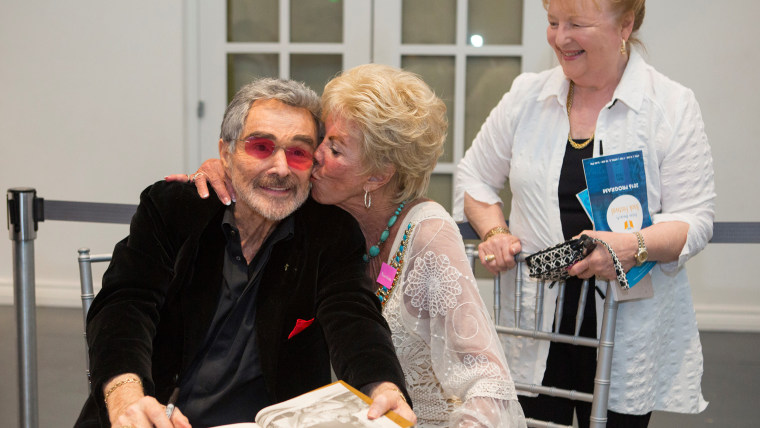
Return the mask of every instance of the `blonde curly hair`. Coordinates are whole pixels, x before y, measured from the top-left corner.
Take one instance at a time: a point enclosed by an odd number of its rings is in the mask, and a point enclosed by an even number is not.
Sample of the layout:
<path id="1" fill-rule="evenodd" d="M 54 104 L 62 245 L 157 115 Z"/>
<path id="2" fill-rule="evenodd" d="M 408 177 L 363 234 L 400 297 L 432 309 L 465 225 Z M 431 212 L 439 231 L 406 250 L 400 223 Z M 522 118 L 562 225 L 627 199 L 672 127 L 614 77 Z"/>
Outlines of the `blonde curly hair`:
<path id="1" fill-rule="evenodd" d="M 446 106 L 417 74 L 388 66 L 376 64 L 366 64 L 347 70 L 328 82 L 322 96 L 322 117 L 337 116 L 349 121 L 359 133 L 361 159 L 365 173 L 375 173 L 392 164 L 396 171 L 389 184 L 397 190 L 393 202 L 410 201 L 423 196 L 427 190 L 432 172 L 443 150 L 447 127 Z"/>

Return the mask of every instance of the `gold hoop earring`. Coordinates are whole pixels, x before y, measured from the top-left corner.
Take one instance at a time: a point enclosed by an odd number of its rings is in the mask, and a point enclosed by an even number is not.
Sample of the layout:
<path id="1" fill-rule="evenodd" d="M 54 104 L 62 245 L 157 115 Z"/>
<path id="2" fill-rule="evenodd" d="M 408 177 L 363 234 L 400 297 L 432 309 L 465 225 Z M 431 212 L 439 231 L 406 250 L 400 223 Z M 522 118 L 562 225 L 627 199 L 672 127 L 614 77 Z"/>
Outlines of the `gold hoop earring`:
<path id="1" fill-rule="evenodd" d="M 620 51 L 621 55 L 627 55 L 626 40 L 621 38 L 622 42 L 620 47 Z"/>
<path id="2" fill-rule="evenodd" d="M 369 209 L 371 206 L 371 196 L 368 190 L 365 189 L 364 202 L 364 204 L 365 208 Z"/>

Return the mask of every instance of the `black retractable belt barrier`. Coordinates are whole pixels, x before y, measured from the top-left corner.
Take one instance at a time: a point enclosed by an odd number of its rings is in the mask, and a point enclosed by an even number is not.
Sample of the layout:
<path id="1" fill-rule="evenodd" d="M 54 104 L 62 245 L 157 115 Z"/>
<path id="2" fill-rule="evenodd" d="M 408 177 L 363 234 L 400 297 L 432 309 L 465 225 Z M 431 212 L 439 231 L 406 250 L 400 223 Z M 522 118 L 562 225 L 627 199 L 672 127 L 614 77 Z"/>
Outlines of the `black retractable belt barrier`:
<path id="1" fill-rule="evenodd" d="M 38 223 L 46 219 L 52 220 L 129 224 L 137 205 L 61 201 L 47 201 L 37 197 L 35 188 L 8 188 L 7 197 L 7 225 L 13 249 L 14 305 L 16 309 L 18 346 L 20 428 L 37 428 L 39 424 L 38 411 L 38 392 L 37 369 L 35 280 L 34 257 L 34 242 L 38 228 Z"/>
<path id="2" fill-rule="evenodd" d="M 16 309 L 18 348 L 20 423 L 21 428 L 37 428 L 38 422 L 37 365 L 34 260 L 34 245 L 39 217 L 35 212 L 36 191 L 31 188 L 14 188 L 7 191 L 8 229 L 13 248 L 14 284 L 14 304 Z"/>

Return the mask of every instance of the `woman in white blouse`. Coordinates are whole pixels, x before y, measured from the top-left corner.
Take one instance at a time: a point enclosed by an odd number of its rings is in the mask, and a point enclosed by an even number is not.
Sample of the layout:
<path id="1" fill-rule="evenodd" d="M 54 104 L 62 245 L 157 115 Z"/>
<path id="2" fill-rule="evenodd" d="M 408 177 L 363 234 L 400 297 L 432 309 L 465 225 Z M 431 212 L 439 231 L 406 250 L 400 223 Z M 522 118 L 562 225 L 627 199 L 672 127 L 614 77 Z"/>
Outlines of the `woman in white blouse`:
<path id="1" fill-rule="evenodd" d="M 411 73 L 387 66 L 370 64 L 348 70 L 327 83 L 322 97 L 325 137 L 315 154 L 315 166 L 312 172 L 312 197 L 320 203 L 337 205 L 352 214 L 361 225 L 367 244 L 367 273 L 376 280 L 377 291 L 405 376 L 419 427 L 526 427 L 506 360 L 491 318 L 479 294 L 458 227 L 443 207 L 424 197 L 433 169 L 443 149 L 447 126 L 444 104 L 420 78 Z M 206 195 L 206 181 L 212 183 L 222 201 L 228 197 L 222 172 L 213 160 L 205 162 L 195 177 L 201 195 Z M 172 179 L 187 179 L 186 175 L 174 175 Z"/>
<path id="2" fill-rule="evenodd" d="M 513 277 L 517 252 L 532 253 L 583 233 L 604 240 L 613 248 L 626 271 L 645 260 L 658 262 L 648 275 L 654 287 L 654 298 L 619 304 L 609 402 L 609 426 L 646 427 L 652 410 L 697 413 L 707 406 L 701 394 L 702 355 L 684 262 L 704 248 L 712 234 L 714 194 L 712 159 L 699 108 L 693 92 L 662 75 L 646 63 L 637 50 L 636 33 L 644 18 L 645 0 L 543 0 L 548 13 L 547 38 L 561 65 L 551 70 L 520 75 L 489 116 L 457 170 L 455 218 L 468 220 L 484 240 L 479 247 L 480 260 L 489 271 Z M 636 150 L 642 150 L 646 174 L 648 205 L 653 224 L 637 233 L 596 232 L 575 195 L 586 187 L 581 159 Z M 506 353 L 516 380 L 532 384 L 544 384 L 591 392 L 596 356 L 594 349 L 514 338 L 505 340 Z M 542 396 L 520 399 L 526 415 L 570 425 L 575 409 L 582 427 L 588 423 L 589 404 Z M 569 268 L 568 292 L 579 293 L 577 285 L 585 278 L 616 279 L 611 256 L 601 245 L 590 256 Z M 582 334 L 597 336 L 602 298 L 591 286 L 588 302 Z M 498 193 L 508 179 L 512 194 L 509 229 L 504 220 Z M 545 300 L 543 325 L 552 328 L 557 293 L 555 286 Z M 564 315 L 575 317 L 578 298 L 565 297 Z M 563 328 L 573 328 L 570 320 L 561 323 Z M 532 309 L 524 308 L 522 314 L 533 314 Z M 514 277 L 501 282 L 514 285 Z M 508 323 L 513 317 L 501 316 Z"/>

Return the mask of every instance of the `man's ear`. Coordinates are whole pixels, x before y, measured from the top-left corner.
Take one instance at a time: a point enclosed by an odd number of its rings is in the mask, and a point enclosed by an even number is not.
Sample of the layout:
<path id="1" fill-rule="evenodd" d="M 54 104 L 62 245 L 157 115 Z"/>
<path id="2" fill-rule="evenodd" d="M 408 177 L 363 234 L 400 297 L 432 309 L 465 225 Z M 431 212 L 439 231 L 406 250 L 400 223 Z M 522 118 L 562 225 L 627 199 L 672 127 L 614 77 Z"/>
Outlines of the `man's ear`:
<path id="1" fill-rule="evenodd" d="M 229 145 L 220 138 L 218 144 L 219 156 L 223 167 L 227 170 L 229 165 L 231 161 L 229 158 L 231 154 L 229 150 Z"/>
<path id="2" fill-rule="evenodd" d="M 374 173 L 368 177 L 363 188 L 366 191 L 372 192 L 382 187 L 388 183 L 392 179 L 395 174 L 395 167 L 391 165 L 388 165 L 379 171 Z"/>

